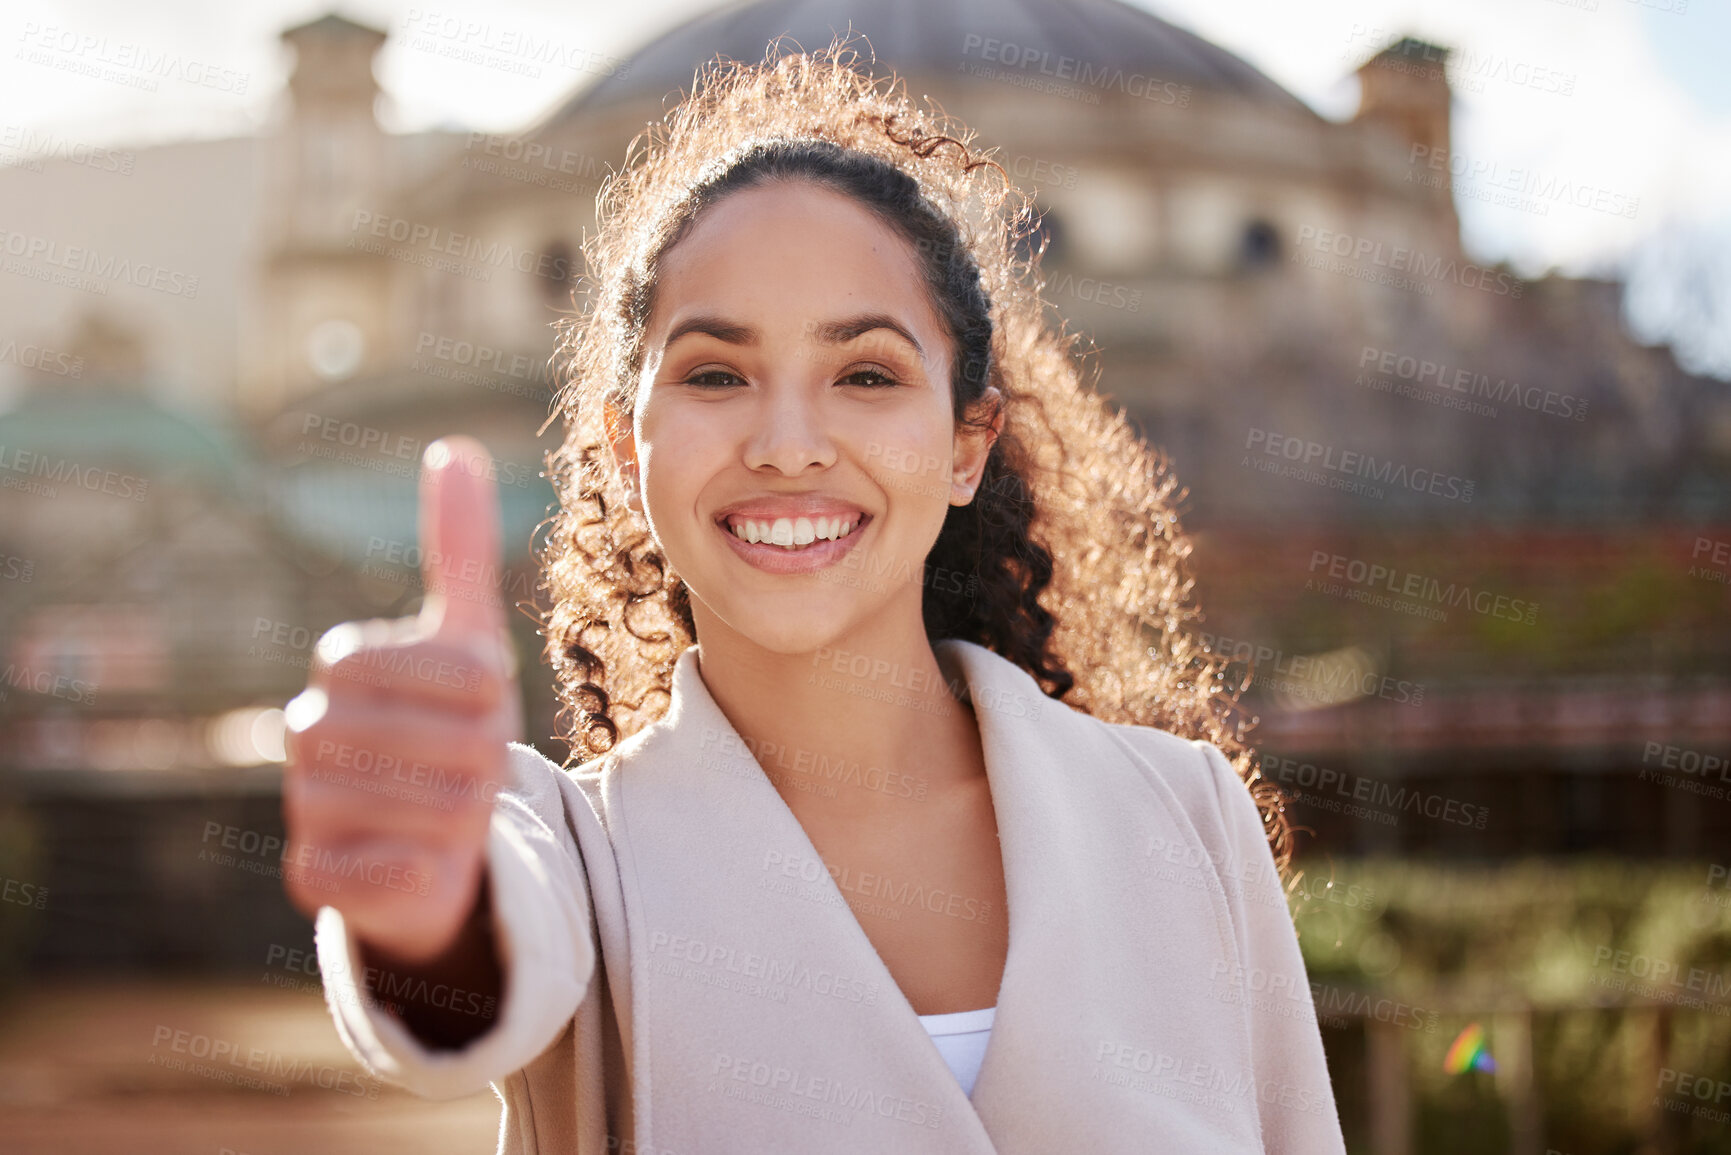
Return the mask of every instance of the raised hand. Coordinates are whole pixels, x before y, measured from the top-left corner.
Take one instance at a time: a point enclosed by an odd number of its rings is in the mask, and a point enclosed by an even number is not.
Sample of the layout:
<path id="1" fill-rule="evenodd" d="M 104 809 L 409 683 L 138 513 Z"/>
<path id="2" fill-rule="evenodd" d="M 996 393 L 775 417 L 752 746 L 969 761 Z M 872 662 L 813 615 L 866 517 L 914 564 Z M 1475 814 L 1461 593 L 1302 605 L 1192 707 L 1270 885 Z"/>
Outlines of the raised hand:
<path id="1" fill-rule="evenodd" d="M 307 689 L 288 704 L 284 801 L 288 848 L 283 860 L 285 890 L 292 903 L 311 918 L 323 905 L 339 909 L 351 934 L 376 954 L 410 966 L 435 961 L 453 948 L 478 906 L 492 803 L 507 779 L 507 742 L 521 738 L 522 716 L 512 652 L 500 590 L 500 522 L 491 456 L 473 437 L 451 436 L 432 443 L 424 455 L 419 497 L 424 601 L 418 617 L 343 623 L 329 630 L 318 643 Z"/>

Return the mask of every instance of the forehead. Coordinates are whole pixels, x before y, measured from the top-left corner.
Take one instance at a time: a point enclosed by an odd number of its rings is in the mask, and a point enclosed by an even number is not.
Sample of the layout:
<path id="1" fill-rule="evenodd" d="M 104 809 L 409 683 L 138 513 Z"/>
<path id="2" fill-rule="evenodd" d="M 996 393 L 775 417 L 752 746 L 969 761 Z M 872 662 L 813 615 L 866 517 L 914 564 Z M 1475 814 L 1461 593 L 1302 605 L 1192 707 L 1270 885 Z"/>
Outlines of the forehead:
<path id="1" fill-rule="evenodd" d="M 662 256 L 648 336 L 653 343 L 686 313 L 712 312 L 734 317 L 766 330 L 803 330 L 805 320 L 870 311 L 889 312 L 934 338 L 927 350 L 940 348 L 941 321 L 932 307 L 915 249 L 902 236 L 851 196 L 804 181 L 775 181 L 732 193 L 703 212 L 685 235 Z"/>

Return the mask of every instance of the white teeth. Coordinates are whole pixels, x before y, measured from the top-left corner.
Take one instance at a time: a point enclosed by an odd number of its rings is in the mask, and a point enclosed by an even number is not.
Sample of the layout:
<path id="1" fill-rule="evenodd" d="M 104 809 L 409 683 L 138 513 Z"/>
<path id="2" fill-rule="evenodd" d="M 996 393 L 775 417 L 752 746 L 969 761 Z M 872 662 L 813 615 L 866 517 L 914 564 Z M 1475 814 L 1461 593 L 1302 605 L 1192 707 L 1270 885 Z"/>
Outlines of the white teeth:
<path id="1" fill-rule="evenodd" d="M 728 524 L 735 535 L 751 543 L 770 543 L 789 549 L 802 548 L 817 540 L 838 540 L 852 532 L 858 521 L 858 514 L 814 519 L 802 518 L 778 518 L 773 521 L 743 518 L 733 520 Z"/>

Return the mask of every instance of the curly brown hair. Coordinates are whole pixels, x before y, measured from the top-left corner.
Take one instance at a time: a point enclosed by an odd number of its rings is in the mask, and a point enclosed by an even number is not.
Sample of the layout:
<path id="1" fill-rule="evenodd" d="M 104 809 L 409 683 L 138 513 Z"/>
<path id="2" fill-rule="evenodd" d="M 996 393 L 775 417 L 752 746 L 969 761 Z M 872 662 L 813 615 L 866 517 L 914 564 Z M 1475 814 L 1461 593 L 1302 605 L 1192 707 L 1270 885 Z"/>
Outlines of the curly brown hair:
<path id="1" fill-rule="evenodd" d="M 912 105 L 899 78 L 871 76 L 843 37 L 821 52 L 785 51 L 777 41 L 758 65 L 716 58 L 702 71 L 691 95 L 630 143 L 625 167 L 607 178 L 598 199 L 599 230 L 585 238 L 581 310 L 558 321 L 560 381 L 553 418 L 564 417 L 565 437 L 546 464 L 561 503 L 537 552 L 552 603 L 539 622 L 561 702 L 556 723 L 571 746 L 567 767 L 599 755 L 665 714 L 675 660 L 696 640 L 688 593 L 640 514 L 631 510 L 611 455 L 605 402 L 632 413 L 658 264 L 701 212 L 730 191 L 790 175 L 853 194 L 914 246 L 935 306 L 954 343 L 952 382 L 956 420 L 985 423 L 978 402 L 988 385 L 1002 394 L 1003 423 L 974 502 L 949 510 L 928 562 L 978 579 L 965 594 L 931 582 L 922 595 L 927 636 L 974 641 L 1028 670 L 1047 695 L 1102 720 L 1145 725 L 1214 743 L 1231 759 L 1259 806 L 1270 847 L 1283 873 L 1289 869 L 1291 833 L 1279 788 L 1259 775 L 1226 659 L 1206 651 L 1191 631 L 1199 616 L 1176 507 L 1184 499 L 1168 463 L 1084 380 L 1081 338 L 1046 324 L 1035 207 L 964 125 L 935 108 Z"/>

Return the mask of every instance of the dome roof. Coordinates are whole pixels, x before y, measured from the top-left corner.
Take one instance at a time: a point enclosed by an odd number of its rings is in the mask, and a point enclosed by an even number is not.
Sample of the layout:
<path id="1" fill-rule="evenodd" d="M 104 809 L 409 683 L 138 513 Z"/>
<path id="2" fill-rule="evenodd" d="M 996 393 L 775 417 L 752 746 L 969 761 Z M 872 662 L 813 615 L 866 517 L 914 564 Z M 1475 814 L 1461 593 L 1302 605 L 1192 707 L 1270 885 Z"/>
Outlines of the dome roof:
<path id="1" fill-rule="evenodd" d="M 1227 93 L 1299 111 L 1310 111 L 1301 101 L 1241 58 L 1132 4 L 1116 0 L 751 0 L 699 16 L 651 41 L 629 58 L 628 65 L 584 88 L 549 119 L 557 122 L 568 115 L 643 96 L 662 97 L 691 87 L 695 69 L 718 54 L 751 63 L 762 59 L 767 42 L 785 33 L 810 52 L 827 47 L 834 33 L 863 32 L 879 63 L 904 74 L 956 73 L 963 64 L 986 62 L 980 46 L 988 39 L 1015 46 L 1023 56 L 1046 53 L 1046 75 L 1072 75 L 1073 63 L 1058 71 L 1061 57 L 1112 73 L 1117 70 L 1204 90 Z M 1035 76 L 1040 66 L 1024 63 L 1021 68 Z M 865 43 L 854 42 L 863 57 L 868 55 Z"/>
<path id="2" fill-rule="evenodd" d="M 82 472 L 92 467 L 130 470 L 153 479 L 182 478 L 228 493 L 239 493 L 250 475 L 242 442 L 232 429 L 198 414 L 164 405 L 136 389 L 90 387 L 82 389 L 27 388 L 0 401 L 0 445 L 26 448 L 34 455 L 55 461 L 55 469 Z"/>

